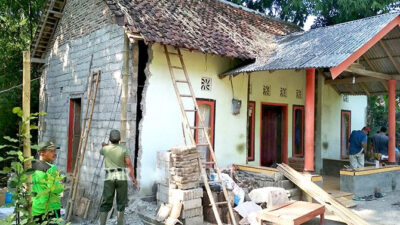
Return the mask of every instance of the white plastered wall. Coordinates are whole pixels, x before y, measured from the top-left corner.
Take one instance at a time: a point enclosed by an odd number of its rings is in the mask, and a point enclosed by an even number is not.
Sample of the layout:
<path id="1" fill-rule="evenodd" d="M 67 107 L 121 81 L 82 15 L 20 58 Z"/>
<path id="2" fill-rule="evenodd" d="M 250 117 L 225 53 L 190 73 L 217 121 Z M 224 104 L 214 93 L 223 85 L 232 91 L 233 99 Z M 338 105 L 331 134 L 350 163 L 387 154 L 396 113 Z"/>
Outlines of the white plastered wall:
<path id="1" fill-rule="evenodd" d="M 321 146 L 320 146 L 322 153 L 322 158 L 336 159 L 340 159 L 340 132 L 341 124 L 341 110 L 346 110 L 351 111 L 351 130 L 359 130 L 366 125 L 366 118 L 367 96 L 348 96 L 348 102 L 343 101 L 343 95 L 339 95 L 330 85 L 323 85 L 322 90 L 322 113 L 321 117 L 322 121 L 321 126 Z"/>
<path id="2" fill-rule="evenodd" d="M 231 83 L 228 77 L 221 79 L 217 76 L 233 66 L 232 61 L 229 59 L 213 55 L 208 55 L 195 51 L 190 51 L 182 50 L 184 61 L 188 71 L 195 94 L 197 98 L 210 99 L 215 100 L 215 128 L 214 145 L 217 159 L 220 167 L 225 167 L 235 163 L 245 164 L 246 160 L 246 109 L 245 105 L 247 101 L 247 75 L 242 74 L 234 77 L 232 81 L 235 98 L 240 99 L 243 104 L 238 115 L 231 114 L 232 102 L 232 92 Z M 155 44 L 151 46 L 152 52 L 152 56 L 149 62 L 149 74 L 147 74 L 146 86 L 142 103 L 144 113 L 141 123 L 140 140 L 139 142 L 141 147 L 139 155 L 140 166 L 139 173 L 139 180 L 141 188 L 141 194 L 145 195 L 150 194 L 157 176 L 156 171 L 156 152 L 162 150 L 168 150 L 172 147 L 177 146 L 184 145 L 184 141 L 182 131 L 182 118 L 181 113 L 171 80 L 164 51 L 161 45 Z M 201 90 L 201 77 L 207 77 L 212 79 L 212 84 L 211 91 L 205 91 Z M 173 65 L 180 66 L 177 56 L 171 56 Z M 183 75 L 178 71 L 178 79 Z M 189 120 L 194 121 L 193 116 Z M 176 51 L 171 48 L 170 51 Z"/>
<path id="3" fill-rule="evenodd" d="M 260 138 L 261 134 L 261 103 L 270 103 L 287 104 L 288 112 L 288 158 L 292 156 L 292 113 L 293 105 L 300 105 L 304 106 L 305 86 L 305 71 L 283 70 L 272 72 L 264 71 L 251 73 L 251 88 L 250 101 L 256 101 L 255 122 L 255 142 L 254 149 L 255 157 L 254 161 L 247 162 L 252 165 L 260 165 L 260 156 L 261 142 Z M 263 90 L 265 86 L 270 86 L 270 95 L 264 95 Z M 281 97 L 280 94 L 281 88 L 285 88 L 287 92 L 287 97 Z M 298 90 L 302 92 L 301 98 L 296 98 L 296 91 Z"/>

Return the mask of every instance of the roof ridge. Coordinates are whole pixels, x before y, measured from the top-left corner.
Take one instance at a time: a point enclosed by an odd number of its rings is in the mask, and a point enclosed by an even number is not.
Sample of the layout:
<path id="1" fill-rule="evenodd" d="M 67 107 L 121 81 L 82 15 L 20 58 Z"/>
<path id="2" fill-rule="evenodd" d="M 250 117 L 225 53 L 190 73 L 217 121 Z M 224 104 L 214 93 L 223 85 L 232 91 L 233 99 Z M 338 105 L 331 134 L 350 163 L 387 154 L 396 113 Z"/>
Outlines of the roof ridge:
<path id="1" fill-rule="evenodd" d="M 337 24 L 321 27 L 316 28 L 312 29 L 309 30 L 309 31 L 317 29 L 330 28 L 334 27 L 341 26 L 352 23 L 363 21 L 376 18 L 379 17 L 386 16 L 392 14 L 396 14 L 400 15 L 400 10 L 395 11 L 391 12 L 390 12 L 377 15 L 363 18 L 349 21 Z"/>
<path id="2" fill-rule="evenodd" d="M 302 30 L 302 28 L 297 25 L 293 23 L 281 20 L 281 19 L 270 16 L 265 13 L 262 13 L 260 12 L 249 8 L 232 2 L 230 2 L 226 0 L 216 0 L 222 3 L 230 6 L 233 7 L 246 11 L 252 13 L 257 14 L 266 18 L 269 19 L 273 20 L 280 23 L 285 24 L 298 28 Z"/>

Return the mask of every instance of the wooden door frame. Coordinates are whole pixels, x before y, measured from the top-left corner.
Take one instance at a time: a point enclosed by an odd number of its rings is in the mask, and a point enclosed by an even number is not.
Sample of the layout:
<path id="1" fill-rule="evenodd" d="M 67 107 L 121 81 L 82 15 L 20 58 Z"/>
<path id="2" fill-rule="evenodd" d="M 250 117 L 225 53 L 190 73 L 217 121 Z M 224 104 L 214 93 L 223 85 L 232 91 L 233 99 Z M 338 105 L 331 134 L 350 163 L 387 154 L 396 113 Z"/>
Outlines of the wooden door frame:
<path id="1" fill-rule="evenodd" d="M 288 163 L 288 104 L 279 103 L 261 102 L 260 105 L 260 148 L 259 152 L 260 156 L 259 159 L 259 164 L 261 167 L 261 162 L 262 156 L 261 158 L 262 150 L 262 132 L 263 126 L 262 128 L 263 120 L 263 106 L 278 106 L 282 107 L 282 111 L 283 115 L 282 120 L 283 118 L 282 125 L 283 130 L 282 128 L 283 133 L 282 142 L 281 158 L 283 163 Z"/>
<path id="2" fill-rule="evenodd" d="M 215 144 L 214 146 L 215 140 L 215 127 L 216 105 L 216 100 L 212 99 L 198 98 L 196 98 L 197 105 L 199 105 L 199 102 L 207 103 L 206 104 L 211 106 L 211 115 L 212 115 L 210 123 L 212 128 L 212 134 L 210 138 L 210 141 L 215 152 Z M 197 144 L 198 141 L 198 129 L 196 129 L 194 133 L 194 137 Z M 197 114 L 196 112 L 194 117 L 195 121 L 195 126 L 198 122 L 198 119 Z M 208 104 L 211 103 L 213 104 Z"/>
<path id="3" fill-rule="evenodd" d="M 255 159 L 255 124 L 256 106 L 256 102 L 254 101 L 248 101 L 249 107 L 250 105 L 253 107 L 252 114 L 252 119 L 251 121 L 247 120 L 250 122 L 249 127 L 249 132 L 251 132 L 250 137 L 250 138 L 251 144 L 250 142 L 248 151 L 250 151 L 250 156 L 249 158 L 247 154 L 247 161 L 254 161 Z"/>
<path id="4" fill-rule="evenodd" d="M 303 105 L 293 105 L 292 110 L 292 150 L 292 156 L 295 157 L 304 158 L 304 148 L 305 150 L 304 144 L 305 138 L 304 140 L 305 134 L 305 106 Z M 303 117 L 301 123 L 302 132 L 301 139 L 301 154 L 295 154 L 295 128 L 295 110 L 298 109 L 299 109 L 303 111 Z"/>
<path id="5" fill-rule="evenodd" d="M 340 122 L 341 120 L 340 129 L 340 157 L 341 159 L 345 159 L 348 158 L 348 154 L 347 157 L 343 157 L 343 146 L 342 148 L 343 138 L 342 140 L 343 136 L 342 132 L 343 130 L 343 116 L 344 114 L 348 114 L 349 116 L 349 125 L 348 134 L 350 137 L 351 129 L 351 110 L 341 110 L 341 117 Z M 349 145 L 348 140 L 346 141 L 347 145 Z M 347 140 L 349 138 L 348 136 Z"/>
<path id="6" fill-rule="evenodd" d="M 83 100 L 80 98 L 70 98 L 69 101 L 69 118 L 68 124 L 69 122 L 68 129 L 68 141 L 67 160 L 67 173 L 69 173 L 73 172 L 72 164 L 72 153 L 74 133 L 75 116 L 74 111 L 75 113 L 75 105 L 74 101 L 75 101 L 79 99 Z"/>

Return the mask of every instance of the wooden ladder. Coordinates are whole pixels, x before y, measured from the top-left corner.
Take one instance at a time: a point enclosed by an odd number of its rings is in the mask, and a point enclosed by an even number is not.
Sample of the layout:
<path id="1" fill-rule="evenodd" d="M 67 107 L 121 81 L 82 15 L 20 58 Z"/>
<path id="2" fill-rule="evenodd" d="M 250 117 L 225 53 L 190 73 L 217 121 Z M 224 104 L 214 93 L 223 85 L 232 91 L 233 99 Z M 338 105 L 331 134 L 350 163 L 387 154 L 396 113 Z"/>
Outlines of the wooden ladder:
<path id="1" fill-rule="evenodd" d="M 211 162 L 203 162 L 199 156 L 198 158 L 198 162 L 200 169 L 202 178 L 218 225 L 223 225 L 216 206 L 226 204 L 228 207 L 232 225 L 237 225 L 234 215 L 230 199 L 227 192 L 214 152 L 207 129 L 208 129 L 205 125 L 202 116 L 199 112 L 199 108 L 194 93 L 180 49 L 176 48 L 177 52 L 170 52 L 165 44 L 164 49 L 173 85 L 178 101 L 183 118 L 183 124 L 190 138 L 192 145 L 197 147 L 202 146 L 207 146 L 209 150 Z M 225 200 L 224 202 L 215 202 L 210 187 L 211 184 L 220 183 L 222 187 Z M 208 165 L 214 165 L 214 169 L 216 170 L 218 177 L 218 181 L 209 181 L 206 173 L 205 166 Z M 207 141 L 206 143 L 197 143 L 192 132 L 198 131 L 202 130 Z M 188 117 L 188 113 L 194 113 L 198 120 L 198 126 L 191 126 Z M 191 99 L 193 104 L 194 108 L 187 109 L 184 104 L 183 99 Z M 172 65 L 170 56 L 174 56 L 179 58 L 180 66 L 174 66 Z M 175 69 L 183 72 L 185 78 L 181 79 L 176 79 Z M 180 91 L 178 84 L 183 84 L 189 89 L 189 93 L 184 93 Z"/>
<path id="2" fill-rule="evenodd" d="M 89 135 L 93 114 L 97 93 L 98 88 L 100 79 L 101 72 L 100 71 L 96 72 L 92 72 L 90 77 L 88 87 L 88 93 L 84 121 L 78 148 L 78 153 L 72 176 L 71 175 L 72 183 L 71 191 L 69 194 L 69 199 L 67 203 L 66 212 L 66 220 L 70 221 L 73 209 L 73 205 L 75 201 L 77 196 L 77 192 L 80 176 L 80 172 L 83 162 Z"/>

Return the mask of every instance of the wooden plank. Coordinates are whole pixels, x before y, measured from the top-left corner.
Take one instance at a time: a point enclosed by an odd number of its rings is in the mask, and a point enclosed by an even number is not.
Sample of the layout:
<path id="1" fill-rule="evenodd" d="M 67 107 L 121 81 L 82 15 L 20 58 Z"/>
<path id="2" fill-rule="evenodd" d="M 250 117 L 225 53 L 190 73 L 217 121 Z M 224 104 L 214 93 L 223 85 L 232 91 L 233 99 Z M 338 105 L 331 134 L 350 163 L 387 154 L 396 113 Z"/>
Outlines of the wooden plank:
<path id="1" fill-rule="evenodd" d="M 387 55 L 395 68 L 398 73 L 400 73 L 400 67 L 398 63 L 396 62 L 386 45 L 381 39 L 379 42 L 381 46 L 384 50 Z"/>
<path id="2" fill-rule="evenodd" d="M 372 77 L 385 80 L 390 80 L 395 78 L 391 75 L 386 74 L 373 71 L 362 69 L 360 68 L 350 67 L 345 70 L 347 72 L 353 73 L 364 76 Z"/>
<path id="3" fill-rule="evenodd" d="M 233 164 L 234 168 L 238 170 L 250 172 L 257 173 L 271 174 L 272 175 L 280 172 L 277 169 L 268 167 L 254 166 L 247 165 L 243 165 Z"/>
<path id="4" fill-rule="evenodd" d="M 330 195 L 322 189 L 317 185 L 304 177 L 304 176 L 285 164 L 278 164 L 278 170 L 283 173 L 285 177 L 286 177 L 294 183 L 306 193 L 318 202 L 324 205 L 327 209 L 331 211 L 349 225 L 365 225 L 369 224 L 358 215 L 345 207 Z"/>
<path id="5" fill-rule="evenodd" d="M 400 166 L 387 166 L 389 167 L 379 168 L 371 167 L 367 167 L 363 170 L 358 170 L 356 169 L 355 171 L 343 170 L 340 171 L 340 175 L 357 176 L 367 175 L 381 173 L 400 170 Z"/>
<path id="6" fill-rule="evenodd" d="M 352 84 L 353 82 L 353 78 L 351 77 L 352 78 L 347 78 L 331 80 L 325 80 L 325 84 Z M 377 82 L 382 81 L 382 79 L 371 77 L 355 77 L 355 83 L 368 82 Z"/>
<path id="7" fill-rule="evenodd" d="M 369 96 L 370 96 L 370 93 L 367 86 L 366 87 L 365 83 L 358 83 L 358 85 L 359 85 L 361 89 L 363 89 L 366 95 Z"/>
<path id="8" fill-rule="evenodd" d="M 23 132 L 24 137 L 30 136 L 30 122 L 27 118 L 30 116 L 31 90 L 31 60 L 29 51 L 23 51 L 23 76 L 22 95 L 22 99 L 23 121 L 27 121 L 23 123 L 24 134 Z M 31 157 L 31 142 L 29 138 L 23 138 L 23 156 L 27 159 Z M 32 190 L 31 184 L 32 182 L 32 176 L 31 174 L 27 176 L 27 181 L 25 187 L 29 194 Z M 31 195 L 27 195 L 28 205 L 28 211 L 29 215 L 32 215 L 32 202 Z M 27 170 L 32 168 L 32 161 L 29 159 L 24 162 L 24 169 Z"/>
<path id="9" fill-rule="evenodd" d="M 348 199 L 344 197 L 339 197 L 335 199 L 337 200 L 337 201 L 347 208 L 352 208 L 358 205 L 353 201 L 350 199 Z"/>

